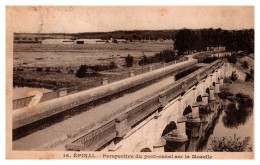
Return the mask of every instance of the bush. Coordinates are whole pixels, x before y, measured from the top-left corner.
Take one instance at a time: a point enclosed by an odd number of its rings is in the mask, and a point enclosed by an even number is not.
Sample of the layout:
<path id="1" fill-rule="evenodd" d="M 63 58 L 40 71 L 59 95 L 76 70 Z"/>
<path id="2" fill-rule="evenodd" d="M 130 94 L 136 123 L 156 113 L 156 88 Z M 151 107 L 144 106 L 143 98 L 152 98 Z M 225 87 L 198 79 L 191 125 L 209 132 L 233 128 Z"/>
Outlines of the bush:
<path id="1" fill-rule="evenodd" d="M 149 59 L 148 60 L 147 56 L 144 55 L 142 59 L 137 63 L 140 65 L 147 65 L 147 64 L 151 63 Z"/>
<path id="2" fill-rule="evenodd" d="M 235 95 L 236 101 L 242 105 L 244 107 L 248 107 L 246 106 L 252 107 L 253 105 L 253 101 L 250 96 L 246 95 L 241 94 L 243 93 L 239 93 Z"/>
<path id="3" fill-rule="evenodd" d="M 46 72 L 50 72 L 50 68 L 48 68 L 50 67 L 46 68 L 45 72 L 46 70 Z"/>
<path id="4" fill-rule="evenodd" d="M 237 60 L 237 58 L 235 54 L 231 54 L 233 55 L 227 57 L 228 62 L 235 64 L 236 64 Z"/>
<path id="5" fill-rule="evenodd" d="M 81 65 L 79 69 L 77 71 L 76 75 L 78 78 L 82 78 L 86 76 L 87 68 L 87 66 L 85 65 Z"/>
<path id="6" fill-rule="evenodd" d="M 167 62 L 165 63 L 172 61 L 173 61 L 177 58 L 174 54 L 174 51 L 169 49 L 167 49 L 160 52 L 161 53 L 156 53 L 155 55 L 151 57 L 151 61 L 158 62 Z"/>
<path id="7" fill-rule="evenodd" d="M 215 138 L 212 140 L 211 138 L 211 146 L 213 151 L 216 152 L 241 152 L 252 151 L 252 147 L 249 144 L 249 143 L 251 139 L 250 137 L 246 137 L 242 140 L 241 141 L 241 137 L 236 137 L 236 135 L 235 133 L 233 137 L 229 136 L 230 137 L 225 136 L 221 138 Z"/>
<path id="8" fill-rule="evenodd" d="M 37 71 L 42 71 L 44 69 L 40 68 L 37 68 Z"/>
<path id="9" fill-rule="evenodd" d="M 132 67 L 134 62 L 134 60 L 133 56 L 132 56 L 128 54 L 128 55 L 125 59 L 126 67 Z"/>
<path id="10" fill-rule="evenodd" d="M 230 77 L 230 78 L 232 81 L 236 81 L 238 78 L 238 77 L 235 71 L 233 71 Z"/>
<path id="11" fill-rule="evenodd" d="M 225 90 L 221 91 L 222 92 L 218 93 L 218 96 L 222 99 L 226 99 L 230 96 L 233 96 L 233 94 L 227 91 L 223 91 Z"/>
<path id="12" fill-rule="evenodd" d="M 254 75 L 254 69 L 250 69 L 250 74 L 253 75 Z"/>
<path id="13" fill-rule="evenodd" d="M 109 67 L 109 69 L 113 69 L 117 68 L 117 64 L 116 66 L 115 62 L 110 62 Z"/>
<path id="14" fill-rule="evenodd" d="M 211 63 L 217 60 L 218 58 L 214 56 L 215 57 L 210 57 L 202 58 L 198 59 L 198 62 L 201 63 Z"/>
<path id="15" fill-rule="evenodd" d="M 251 81 L 253 78 L 251 74 L 247 73 L 246 74 L 245 81 Z"/>
<path id="16" fill-rule="evenodd" d="M 244 61 L 242 65 L 242 67 L 248 69 L 248 62 L 246 61 Z"/>
<path id="17" fill-rule="evenodd" d="M 72 70 L 71 68 L 68 72 L 68 74 L 73 74 L 74 72 L 73 68 Z"/>

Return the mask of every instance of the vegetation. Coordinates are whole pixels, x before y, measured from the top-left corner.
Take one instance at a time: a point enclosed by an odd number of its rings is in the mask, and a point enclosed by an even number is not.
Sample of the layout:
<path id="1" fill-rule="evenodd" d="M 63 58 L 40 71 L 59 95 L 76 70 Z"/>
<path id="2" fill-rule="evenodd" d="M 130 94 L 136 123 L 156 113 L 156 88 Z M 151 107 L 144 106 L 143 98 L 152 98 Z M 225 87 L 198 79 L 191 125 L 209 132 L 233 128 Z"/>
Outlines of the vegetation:
<path id="1" fill-rule="evenodd" d="M 110 64 L 108 65 L 99 65 L 87 66 L 86 64 L 87 69 L 91 69 L 93 71 L 97 72 L 101 71 L 114 69 L 118 67 L 116 66 L 115 62 L 110 62 Z"/>
<path id="2" fill-rule="evenodd" d="M 248 62 L 247 61 L 243 61 L 242 66 L 243 68 L 248 69 Z"/>
<path id="3" fill-rule="evenodd" d="M 227 57 L 228 62 L 235 64 L 236 64 L 237 60 L 237 58 L 235 54 L 231 54 L 233 55 Z"/>
<path id="4" fill-rule="evenodd" d="M 229 78 L 233 81 L 235 81 L 239 78 L 238 77 L 235 71 L 234 70 Z"/>
<path id="5" fill-rule="evenodd" d="M 176 33 L 174 45 L 175 49 L 178 49 L 180 54 L 182 54 L 186 51 L 193 50 L 199 51 L 206 50 L 206 48 L 211 46 L 216 47 L 221 46 L 225 46 L 227 50 L 232 52 L 241 51 L 248 53 L 253 53 L 254 51 L 254 31 L 253 29 L 245 30 L 236 30 L 231 31 L 219 29 L 213 29 L 209 28 L 211 29 L 192 30 L 188 29 L 182 29 L 180 30 Z"/>
<path id="6" fill-rule="evenodd" d="M 166 63 L 169 62 L 179 59 L 182 56 L 175 55 L 173 50 L 167 49 L 162 51 L 158 53 L 157 53 L 153 56 L 148 57 L 144 55 L 142 59 L 137 63 L 140 65 L 145 65 L 153 63 L 164 62 Z"/>
<path id="7" fill-rule="evenodd" d="M 240 138 L 242 137 L 237 137 L 235 133 L 233 137 L 229 136 L 230 137 L 225 136 L 221 138 L 217 138 L 211 139 L 211 146 L 213 151 L 216 152 L 251 152 L 252 150 L 252 146 L 248 144 L 251 140 L 251 138 L 250 137 L 246 137 L 243 139 Z"/>
<path id="8" fill-rule="evenodd" d="M 146 65 L 152 63 L 150 59 L 151 58 L 148 58 L 145 54 L 142 59 L 137 63 L 140 65 Z"/>
<path id="9" fill-rule="evenodd" d="M 177 58 L 174 53 L 173 50 L 167 49 L 162 51 L 158 53 L 157 53 L 153 56 L 151 57 L 151 61 L 156 62 L 167 62 L 165 63 L 176 60 Z"/>
<path id="10" fill-rule="evenodd" d="M 218 95 L 221 99 L 226 99 L 230 96 L 233 96 L 233 94 L 225 90 L 221 90 L 220 94 L 219 92 Z"/>
<path id="11" fill-rule="evenodd" d="M 134 57 L 128 54 L 128 55 L 125 59 L 126 67 L 132 67 L 134 62 Z"/>
<path id="12" fill-rule="evenodd" d="M 250 99 L 250 96 L 242 94 L 243 93 L 239 93 L 234 96 L 230 98 L 227 99 L 232 100 L 232 103 L 228 104 L 227 109 L 226 107 L 225 113 L 222 119 L 222 121 L 225 127 L 230 128 L 236 128 L 240 125 L 241 125 L 245 124 L 249 117 L 252 113 L 253 101 L 251 97 Z"/>
<path id="13" fill-rule="evenodd" d="M 42 71 L 44 69 L 40 68 L 37 68 L 37 71 Z"/>
<path id="14" fill-rule="evenodd" d="M 239 93 L 235 95 L 236 100 L 239 104 L 240 103 L 241 106 L 246 107 L 244 106 L 248 107 L 246 106 L 252 107 L 253 105 L 253 101 L 248 95 L 244 95 L 241 93 Z"/>
<path id="15" fill-rule="evenodd" d="M 213 57 L 199 58 L 198 61 L 200 63 L 211 63 L 217 60 L 218 58 L 214 56 L 215 57 Z"/>
<path id="16" fill-rule="evenodd" d="M 76 76 L 79 78 L 84 78 L 86 75 L 87 70 L 87 66 L 85 65 L 81 65 L 79 69 L 77 71 Z"/>
<path id="17" fill-rule="evenodd" d="M 246 81 L 252 81 L 253 80 L 253 76 L 250 74 L 246 72 L 245 82 Z"/>

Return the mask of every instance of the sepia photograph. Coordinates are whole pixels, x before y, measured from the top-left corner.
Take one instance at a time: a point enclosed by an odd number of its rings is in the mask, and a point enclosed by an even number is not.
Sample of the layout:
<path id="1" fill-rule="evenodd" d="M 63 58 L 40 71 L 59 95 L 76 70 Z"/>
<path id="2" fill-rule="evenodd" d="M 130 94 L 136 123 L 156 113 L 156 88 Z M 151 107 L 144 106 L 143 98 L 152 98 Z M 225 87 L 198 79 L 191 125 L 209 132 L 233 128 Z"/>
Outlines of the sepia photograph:
<path id="1" fill-rule="evenodd" d="M 8 159 L 75 159 L 79 158 L 98 159 L 254 159 L 255 140 L 254 95 L 254 82 L 255 68 L 254 63 L 255 51 L 254 6 L 6 6 L 6 13 L 6 152 Z"/>

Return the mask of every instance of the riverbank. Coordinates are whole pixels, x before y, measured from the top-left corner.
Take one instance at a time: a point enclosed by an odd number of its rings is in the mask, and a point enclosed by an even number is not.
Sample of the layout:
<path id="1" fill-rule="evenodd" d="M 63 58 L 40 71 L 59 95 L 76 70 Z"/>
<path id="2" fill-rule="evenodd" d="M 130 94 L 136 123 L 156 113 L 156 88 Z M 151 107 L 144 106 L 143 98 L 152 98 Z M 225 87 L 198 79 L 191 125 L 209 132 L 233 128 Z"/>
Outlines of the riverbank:
<path id="1" fill-rule="evenodd" d="M 224 138 L 227 140 L 231 140 L 229 143 L 231 143 L 232 139 L 235 140 L 232 142 L 238 143 L 238 141 L 234 139 L 239 138 L 239 140 L 245 140 L 248 136 L 250 140 L 248 143 L 247 149 L 252 150 L 253 150 L 254 142 L 254 111 L 253 107 L 246 107 L 240 108 L 236 110 L 231 109 L 229 109 L 233 107 L 229 105 L 233 104 L 234 106 L 235 100 L 230 99 L 232 100 L 226 99 L 221 101 L 223 102 L 224 107 L 223 111 L 221 113 L 212 133 L 203 148 L 202 151 L 208 151 L 212 152 L 212 149 L 214 145 L 216 148 L 216 143 L 219 143 L 214 140 L 224 140 Z M 247 95 L 254 100 L 254 83 L 252 82 L 248 82 L 236 81 L 231 84 L 225 83 L 221 91 L 232 93 L 234 97 L 236 94 L 240 93 L 245 96 Z"/>

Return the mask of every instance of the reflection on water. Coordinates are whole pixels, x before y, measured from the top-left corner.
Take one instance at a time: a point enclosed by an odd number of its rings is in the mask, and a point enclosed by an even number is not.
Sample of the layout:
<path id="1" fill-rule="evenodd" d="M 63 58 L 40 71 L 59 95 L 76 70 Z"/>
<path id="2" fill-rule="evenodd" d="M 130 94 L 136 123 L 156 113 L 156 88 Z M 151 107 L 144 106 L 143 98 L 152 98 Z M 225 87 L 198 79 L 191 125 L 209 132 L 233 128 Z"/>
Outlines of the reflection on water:
<path id="1" fill-rule="evenodd" d="M 191 127 L 192 126 L 187 126 L 186 131 L 189 140 L 185 143 L 179 144 L 168 142 L 166 143 L 165 152 L 194 152 L 198 151 L 201 152 L 212 151 L 212 142 L 214 138 L 232 137 L 236 134 L 237 137 L 241 137 L 243 139 L 248 137 L 252 137 L 253 133 L 253 114 L 252 116 L 253 110 L 253 101 L 248 97 L 241 97 L 241 95 L 236 96 L 232 99 L 227 99 L 223 100 L 217 97 L 217 101 L 223 105 L 223 109 L 220 109 L 216 112 L 212 112 L 204 111 L 200 111 L 200 115 L 201 121 L 200 125 Z M 249 145 L 252 145 L 252 139 L 249 143 Z"/>
<path id="2" fill-rule="evenodd" d="M 245 108 L 241 109 L 237 109 L 235 104 L 234 103 L 230 103 L 227 108 L 227 109 L 224 114 L 222 118 L 222 121 L 225 127 L 230 128 L 238 128 L 238 126 L 243 125 L 247 122 L 249 118 L 252 114 L 252 108 L 250 107 Z"/>

